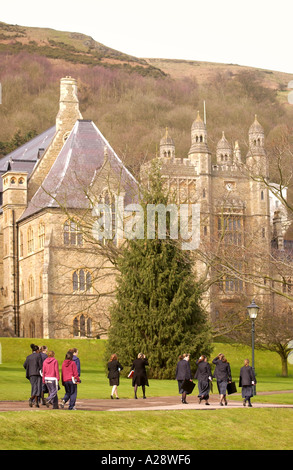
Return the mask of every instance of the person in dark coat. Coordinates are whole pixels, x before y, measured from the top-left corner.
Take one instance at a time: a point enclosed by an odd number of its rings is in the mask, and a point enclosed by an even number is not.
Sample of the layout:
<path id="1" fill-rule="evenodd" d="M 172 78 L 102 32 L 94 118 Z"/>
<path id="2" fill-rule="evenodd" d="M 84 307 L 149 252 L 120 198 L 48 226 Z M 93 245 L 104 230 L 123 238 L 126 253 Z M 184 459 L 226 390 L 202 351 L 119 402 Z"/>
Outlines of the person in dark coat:
<path id="1" fill-rule="evenodd" d="M 29 406 L 32 407 L 34 402 L 36 407 L 39 407 L 39 403 L 41 395 L 42 389 L 42 379 L 41 375 L 42 367 L 42 361 L 41 357 L 39 353 L 39 348 L 36 344 L 31 344 L 30 346 L 32 350 L 32 354 L 27 356 L 23 366 L 26 370 L 26 378 L 30 381 L 31 385 L 31 396 L 29 399 Z"/>
<path id="2" fill-rule="evenodd" d="M 144 400 L 146 398 L 145 393 L 145 386 L 149 386 L 146 370 L 146 366 L 148 365 L 148 361 L 144 354 L 140 353 L 139 352 L 137 359 L 134 360 L 131 368 L 134 372 L 132 378 L 132 385 L 134 388 L 134 398 L 137 399 L 137 390 L 138 386 L 142 386 L 143 396 Z"/>
<path id="3" fill-rule="evenodd" d="M 252 395 L 253 397 L 253 387 L 256 383 L 256 380 L 255 375 L 253 369 L 249 364 L 249 360 L 245 358 L 244 365 L 240 370 L 239 385 L 242 389 L 243 406 L 246 406 L 246 402 L 247 402 L 249 407 L 252 407 L 251 400 Z"/>
<path id="4" fill-rule="evenodd" d="M 109 385 L 112 386 L 111 399 L 113 399 L 115 393 L 116 399 L 119 399 L 117 389 L 118 385 L 119 387 L 120 371 L 124 369 L 123 368 L 121 364 L 119 363 L 118 358 L 116 354 L 112 354 L 109 362 L 108 363 L 108 371 Z"/>
<path id="5" fill-rule="evenodd" d="M 39 348 L 42 361 L 42 367 L 45 360 L 48 356 L 48 351 L 47 346 L 44 345 Z M 44 396 L 44 394 L 48 394 L 49 393 L 48 390 L 46 383 L 42 382 L 41 401 L 43 405 L 46 405 L 46 400 Z"/>
<path id="6" fill-rule="evenodd" d="M 176 367 L 176 373 L 175 377 L 178 382 L 178 386 L 179 392 L 182 395 L 181 400 L 183 404 L 188 404 L 186 400 L 186 397 L 187 393 L 182 387 L 184 380 L 188 380 L 192 381 L 192 377 L 191 372 L 189 360 L 190 359 L 190 355 L 189 354 L 179 355 L 179 360 Z"/>
<path id="7" fill-rule="evenodd" d="M 232 382 L 232 378 L 230 365 L 224 355 L 220 353 L 212 362 L 216 367 L 214 372 L 214 376 L 217 380 L 217 384 L 220 397 L 220 405 L 223 406 L 224 404 L 227 405 L 226 392 L 227 394 L 227 384 Z"/>
<path id="8" fill-rule="evenodd" d="M 202 400 L 205 400 L 205 405 L 209 405 L 208 399 L 209 401 L 210 384 L 212 380 L 211 368 L 209 363 L 207 361 L 207 357 L 203 355 L 195 362 L 198 367 L 194 378 L 198 380 L 198 386 L 199 392 L 198 396 L 200 404 Z"/>

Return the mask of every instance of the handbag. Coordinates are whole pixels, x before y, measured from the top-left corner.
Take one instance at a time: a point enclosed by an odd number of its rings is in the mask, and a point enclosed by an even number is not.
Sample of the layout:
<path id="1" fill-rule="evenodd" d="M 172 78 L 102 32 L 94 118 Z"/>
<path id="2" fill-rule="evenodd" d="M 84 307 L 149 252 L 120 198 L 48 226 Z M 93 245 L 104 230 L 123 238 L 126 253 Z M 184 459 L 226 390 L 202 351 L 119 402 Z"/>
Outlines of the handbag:
<path id="1" fill-rule="evenodd" d="M 237 392 L 237 390 L 235 382 L 232 382 L 227 384 L 227 389 L 228 395 L 232 394 Z"/>
<path id="2" fill-rule="evenodd" d="M 134 370 L 131 370 L 127 377 L 130 378 L 132 378 L 133 374 L 134 374 Z"/>
<path id="3" fill-rule="evenodd" d="M 195 383 L 189 380 L 185 379 L 182 384 L 182 388 L 187 394 L 191 394 L 195 386 Z"/>

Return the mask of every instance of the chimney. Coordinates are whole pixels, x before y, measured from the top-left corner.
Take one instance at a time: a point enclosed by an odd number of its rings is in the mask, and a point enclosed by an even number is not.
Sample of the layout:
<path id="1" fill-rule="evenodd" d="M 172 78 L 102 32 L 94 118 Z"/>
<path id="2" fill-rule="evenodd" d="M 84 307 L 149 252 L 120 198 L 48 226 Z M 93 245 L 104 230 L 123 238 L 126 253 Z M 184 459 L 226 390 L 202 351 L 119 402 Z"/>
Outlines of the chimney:
<path id="1" fill-rule="evenodd" d="M 59 111 L 56 118 L 56 130 L 61 132 L 63 136 L 65 132 L 71 131 L 77 119 L 82 119 L 82 116 L 79 110 L 79 103 L 77 95 L 77 80 L 69 76 L 65 76 L 67 77 L 60 79 L 60 90 Z"/>

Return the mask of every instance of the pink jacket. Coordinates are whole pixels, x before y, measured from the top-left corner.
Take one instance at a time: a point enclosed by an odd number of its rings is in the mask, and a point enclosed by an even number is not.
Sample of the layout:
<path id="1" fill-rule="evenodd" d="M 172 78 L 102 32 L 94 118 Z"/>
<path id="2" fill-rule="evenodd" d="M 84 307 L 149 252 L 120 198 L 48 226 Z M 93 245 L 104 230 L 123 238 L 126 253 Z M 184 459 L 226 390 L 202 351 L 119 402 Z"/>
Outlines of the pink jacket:
<path id="1" fill-rule="evenodd" d="M 77 367 L 74 361 L 73 360 L 65 359 L 62 365 L 62 384 L 64 384 L 64 382 L 72 381 L 73 376 L 76 382 L 80 382 L 80 379 L 78 375 Z"/>
<path id="2" fill-rule="evenodd" d="M 42 371 L 43 375 L 42 380 L 44 384 L 45 382 L 45 378 L 48 377 L 56 377 L 58 381 L 60 380 L 59 369 L 58 361 L 53 357 L 47 357 L 44 362 L 43 365 L 43 369 Z"/>

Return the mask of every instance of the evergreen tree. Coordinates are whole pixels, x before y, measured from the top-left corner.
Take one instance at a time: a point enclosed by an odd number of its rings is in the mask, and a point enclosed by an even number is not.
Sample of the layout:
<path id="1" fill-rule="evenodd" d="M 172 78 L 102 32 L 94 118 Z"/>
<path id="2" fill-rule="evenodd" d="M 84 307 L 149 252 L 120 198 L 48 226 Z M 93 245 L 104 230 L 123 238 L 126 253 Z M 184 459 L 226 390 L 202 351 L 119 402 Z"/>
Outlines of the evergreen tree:
<path id="1" fill-rule="evenodd" d="M 155 378 L 174 378 L 178 355 L 187 352 L 191 354 L 191 360 L 197 358 L 201 354 L 209 354 L 211 350 L 211 339 L 210 330 L 205 313 L 200 305 L 200 293 L 193 272 L 193 266 L 188 252 L 181 250 L 177 240 L 163 239 L 156 239 L 131 240 L 121 254 L 118 260 L 120 275 L 117 280 L 117 290 L 116 301 L 111 310 L 111 324 L 107 346 L 107 359 L 113 352 L 117 353 L 125 372 L 139 352 L 143 352 L 149 359 L 149 376 Z M 150 188 L 143 196 L 145 210 L 147 203 L 167 203 L 167 196 L 163 193 L 162 182 L 158 171 L 155 167 L 152 172 L 150 183 Z"/>

